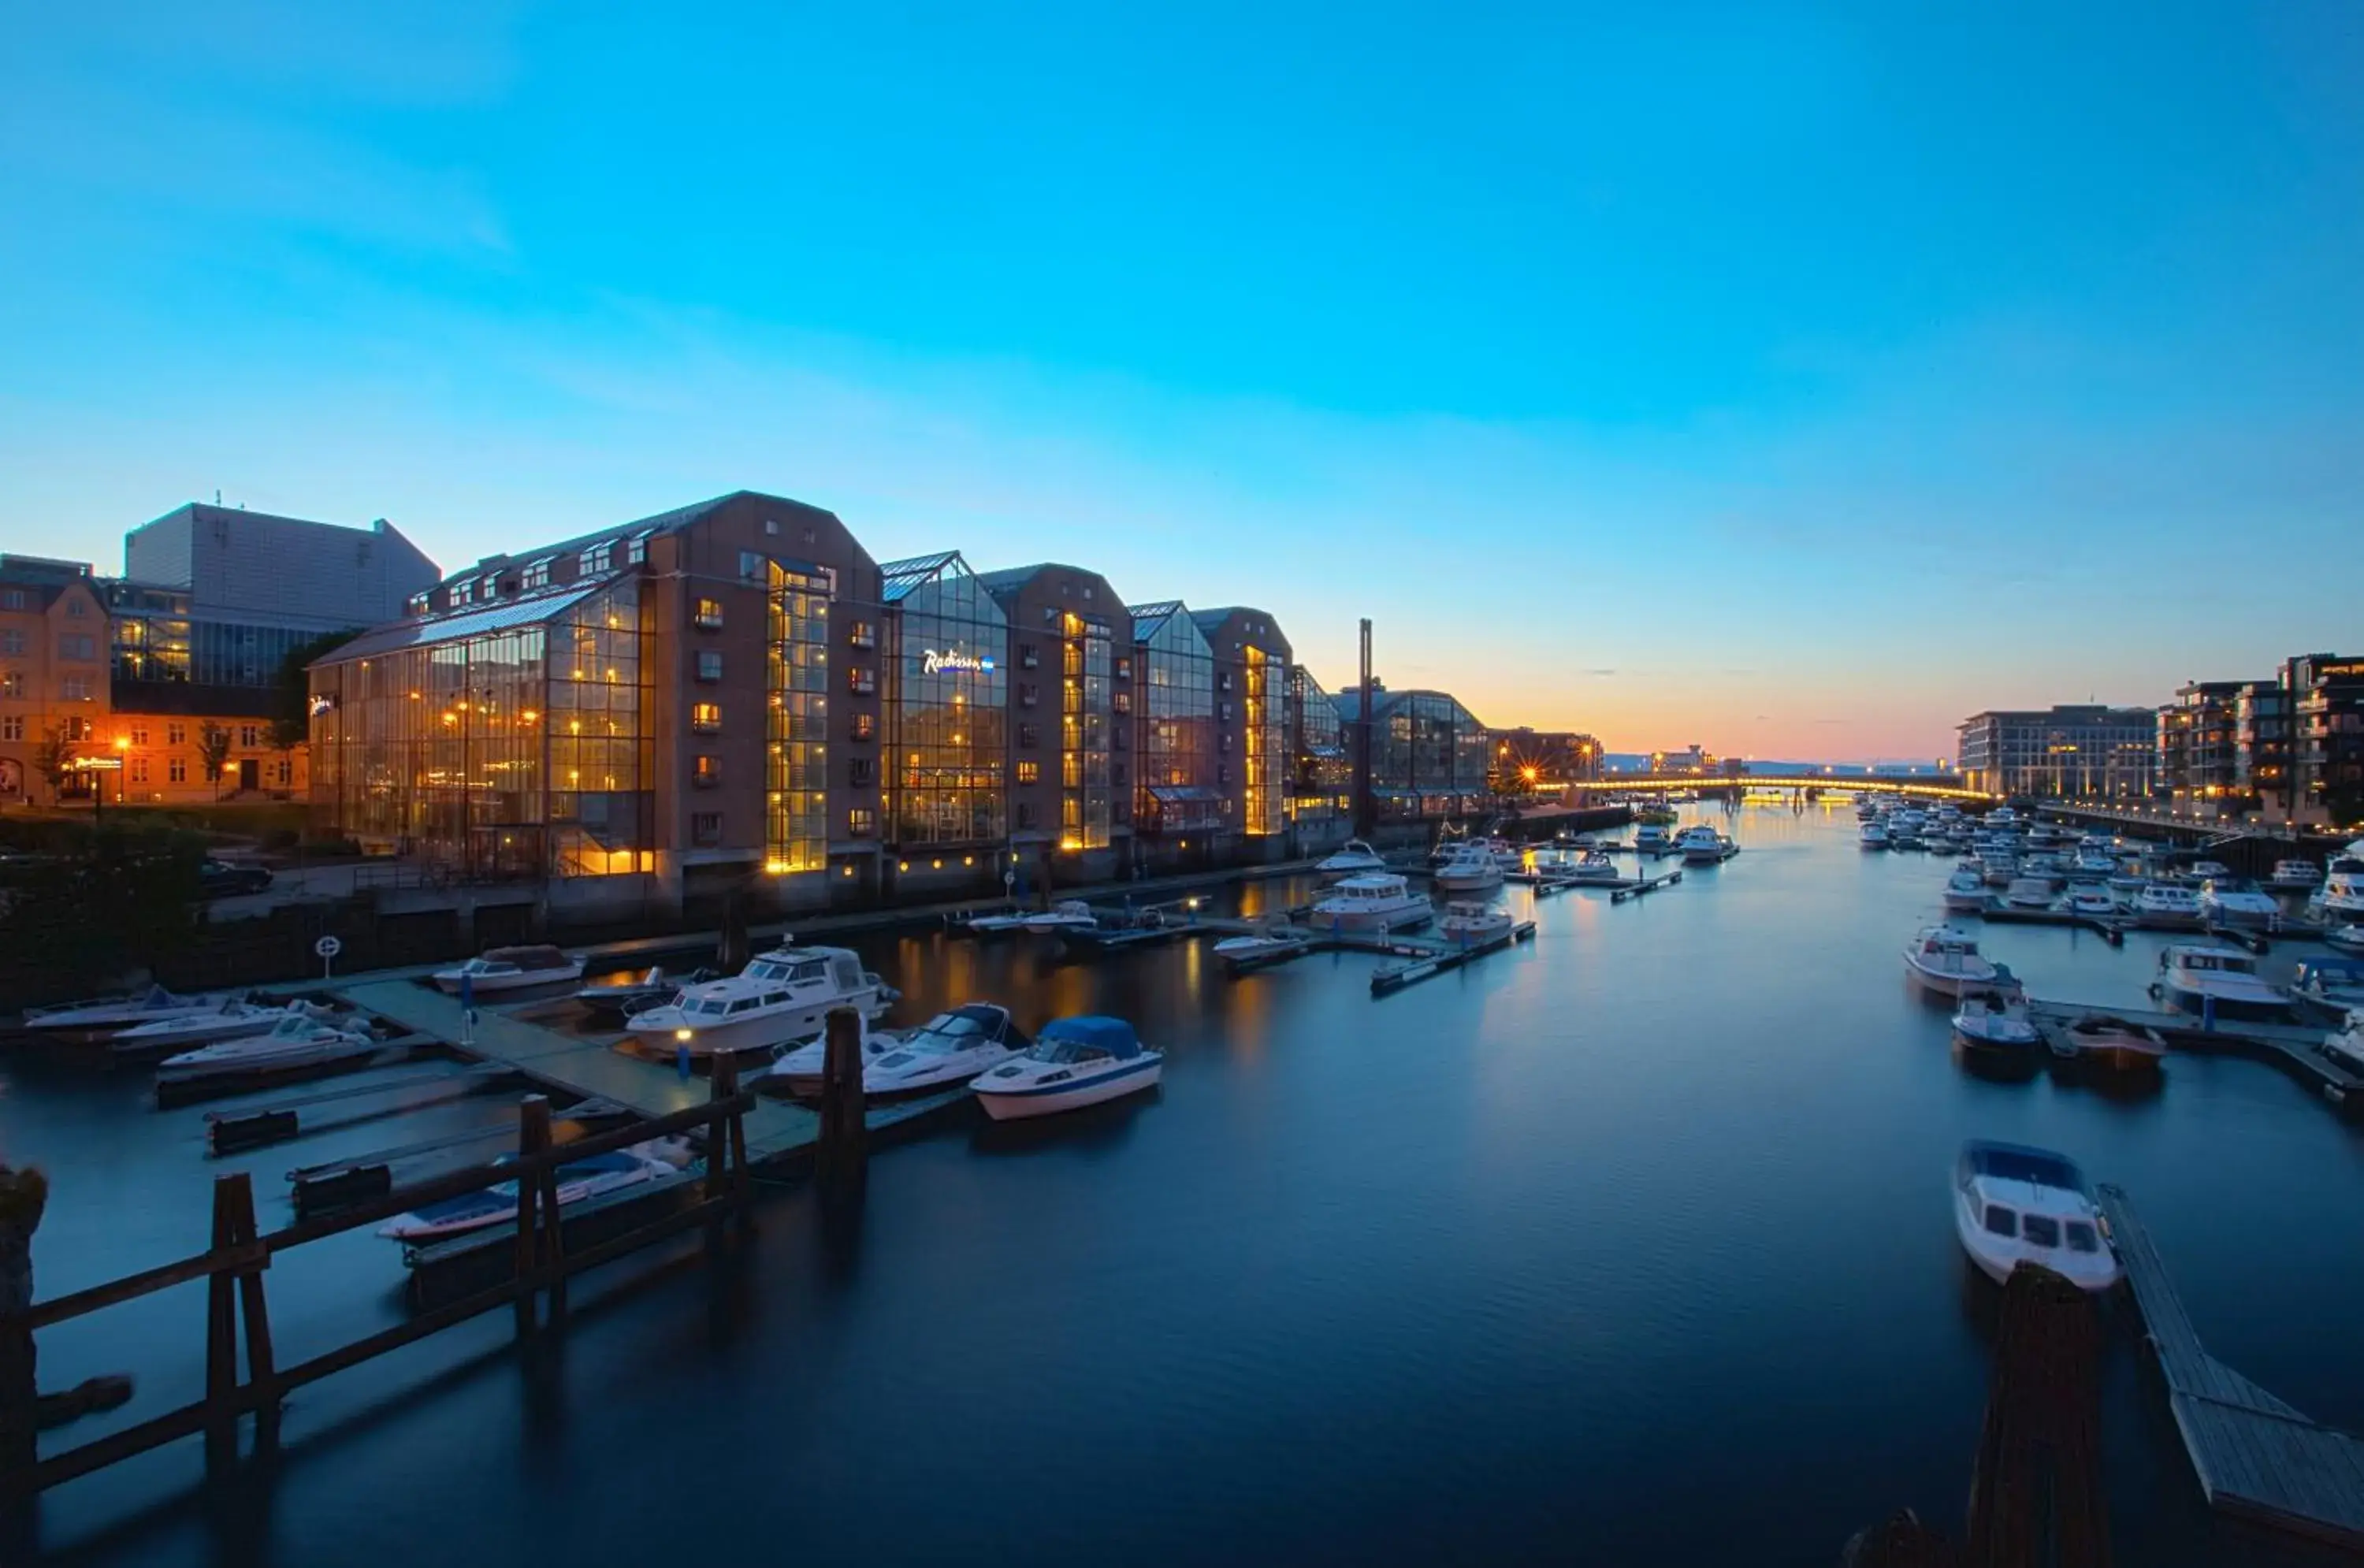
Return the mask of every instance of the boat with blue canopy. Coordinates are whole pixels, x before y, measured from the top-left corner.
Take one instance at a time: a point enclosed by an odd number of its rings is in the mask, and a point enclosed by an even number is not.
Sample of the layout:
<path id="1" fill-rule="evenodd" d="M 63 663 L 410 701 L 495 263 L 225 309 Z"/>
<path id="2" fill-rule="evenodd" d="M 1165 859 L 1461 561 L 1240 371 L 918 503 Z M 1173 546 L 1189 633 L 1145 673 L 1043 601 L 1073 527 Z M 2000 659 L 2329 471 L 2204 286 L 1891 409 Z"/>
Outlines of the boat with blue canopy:
<path id="1" fill-rule="evenodd" d="M 1034 1045 L 1021 1056 L 997 1067 L 975 1081 L 973 1090 L 989 1116 L 998 1121 L 1037 1117 L 1102 1103 L 1155 1086 L 1160 1080 L 1164 1052 L 1142 1045 L 1130 1022 L 1104 1016 L 1079 1016 L 1053 1020 L 1037 1034 Z"/>

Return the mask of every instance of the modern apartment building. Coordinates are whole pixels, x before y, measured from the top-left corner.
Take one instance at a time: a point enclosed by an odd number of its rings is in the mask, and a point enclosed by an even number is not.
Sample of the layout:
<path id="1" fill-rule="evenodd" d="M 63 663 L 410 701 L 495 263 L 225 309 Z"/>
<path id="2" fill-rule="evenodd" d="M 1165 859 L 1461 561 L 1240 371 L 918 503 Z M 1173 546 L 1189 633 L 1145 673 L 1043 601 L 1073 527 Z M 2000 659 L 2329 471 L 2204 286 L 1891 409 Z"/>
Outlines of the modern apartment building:
<path id="1" fill-rule="evenodd" d="M 475 876 L 550 875 L 567 903 L 623 905 L 758 890 L 806 906 L 872 896 L 879 891 L 881 691 L 879 645 L 883 603 L 878 568 L 834 514 L 783 497 L 742 492 L 531 550 L 488 557 L 414 598 L 415 614 L 349 642 L 312 667 L 312 799 L 318 813 L 362 840 L 400 848 Z"/>
<path id="2" fill-rule="evenodd" d="M 1959 726 L 1958 764 L 1966 788 L 2008 796 L 2141 800 L 2150 794 L 2157 751 L 2158 720 L 2152 709 L 2075 704 L 2041 710 L 1990 710 L 1972 716 Z"/>
<path id="3" fill-rule="evenodd" d="M 1135 654 L 1132 618 L 1121 596 L 1098 573 L 1054 562 L 986 573 L 977 579 L 1008 615 L 1011 644 L 1010 707 L 1012 751 L 1010 847 L 1023 864 L 1046 868 L 1055 854 L 1067 862 L 1059 880 L 1099 879 L 1127 864 L 1132 815 L 1132 740 Z"/>
<path id="4" fill-rule="evenodd" d="M 2236 681 L 2194 682 L 2179 688 L 2174 702 L 2158 709 L 2155 717 L 2156 786 L 2176 811 L 2208 814 L 2238 811 L 2246 800 L 2239 778 L 2238 711 L 2245 691 L 2252 691 L 2257 684 Z"/>
<path id="5" fill-rule="evenodd" d="M 1352 821 L 1354 762 L 1338 704 L 1306 667 L 1294 663 L 1290 669 L 1288 730 L 1293 751 L 1293 769 L 1288 790 L 1288 812 L 1306 840 L 1327 840 L 1333 826 Z"/>
<path id="6" fill-rule="evenodd" d="M 1191 613 L 1212 657 L 1215 684 L 1215 787 L 1221 792 L 1227 828 L 1253 844 L 1278 845 L 1288 827 L 1287 799 L 1291 754 L 1286 730 L 1292 648 L 1269 613 L 1255 607 L 1232 606 Z"/>
<path id="7" fill-rule="evenodd" d="M 2290 715 L 2293 812 L 2299 822 L 2344 829 L 2364 827 L 2364 658 L 2317 653 L 2293 657 L 2283 663 L 2279 683 Z"/>

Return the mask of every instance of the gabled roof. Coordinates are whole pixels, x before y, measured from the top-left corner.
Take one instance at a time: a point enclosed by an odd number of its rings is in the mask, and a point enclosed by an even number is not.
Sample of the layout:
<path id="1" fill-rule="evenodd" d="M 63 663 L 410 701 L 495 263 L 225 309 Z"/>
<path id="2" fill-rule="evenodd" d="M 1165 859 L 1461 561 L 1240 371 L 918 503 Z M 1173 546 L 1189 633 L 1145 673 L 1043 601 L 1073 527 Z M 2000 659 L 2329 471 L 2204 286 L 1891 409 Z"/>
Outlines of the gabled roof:
<path id="1" fill-rule="evenodd" d="M 520 559 L 534 559 L 578 553 L 599 543 L 676 532 L 704 519 L 736 501 L 751 498 L 817 511 L 824 510 L 789 497 L 742 489 L 704 501 L 517 552 L 496 554 L 448 574 L 444 583 L 459 581 Z"/>
<path id="2" fill-rule="evenodd" d="M 1059 567 L 1059 562 L 1038 562 L 1029 565 L 978 573 L 978 582 L 989 592 L 998 595 L 1019 589 L 1041 573 Z M 1062 569 L 1074 571 L 1082 569 L 1067 567 Z"/>
<path id="3" fill-rule="evenodd" d="M 1135 640 L 1144 640 L 1153 636 L 1165 619 L 1186 608 L 1181 600 L 1165 600 L 1127 606 L 1127 613 L 1132 618 Z"/>
<path id="4" fill-rule="evenodd" d="M 381 627 L 334 649 L 318 662 L 330 665 L 411 648 L 465 639 L 495 631 L 544 623 L 570 609 L 617 580 L 615 573 L 570 583 L 552 590 L 539 592 L 452 613 L 408 619 Z"/>
<path id="5" fill-rule="evenodd" d="M 936 577 L 947 566 L 955 562 L 965 563 L 957 549 L 883 563 L 880 568 L 882 582 L 882 603 L 898 604 L 916 588 Z"/>

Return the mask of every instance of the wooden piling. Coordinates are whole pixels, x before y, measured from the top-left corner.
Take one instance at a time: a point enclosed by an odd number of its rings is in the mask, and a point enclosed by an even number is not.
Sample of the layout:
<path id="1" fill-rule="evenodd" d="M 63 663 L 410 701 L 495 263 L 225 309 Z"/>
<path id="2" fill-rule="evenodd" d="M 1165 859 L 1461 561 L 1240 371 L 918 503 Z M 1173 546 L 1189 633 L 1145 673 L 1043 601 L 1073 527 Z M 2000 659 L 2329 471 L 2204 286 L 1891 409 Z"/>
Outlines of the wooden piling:
<path id="1" fill-rule="evenodd" d="M 862 1018 L 853 1009 L 833 1009 L 827 1018 L 819 1140 L 815 1169 L 821 1181 L 842 1193 L 860 1187 L 866 1178 L 865 1101 L 861 1054 Z"/>
<path id="2" fill-rule="evenodd" d="M 233 1401 L 237 1390 L 236 1281 L 228 1272 L 214 1272 L 207 1275 L 207 1324 L 206 1339 L 206 1387 L 205 1454 L 208 1472 L 224 1469 L 236 1458 L 236 1407 Z M 236 1244 L 231 1187 L 244 1173 L 217 1177 L 213 1191 L 211 1249 L 217 1255 Z"/>
<path id="3" fill-rule="evenodd" d="M 514 1304 L 517 1332 L 521 1339 L 533 1336 L 539 1328 L 536 1297 L 532 1284 L 539 1263 L 538 1224 L 544 1184 L 539 1173 L 519 1181 L 515 1265 L 519 1286 Z M 550 1106 L 547 1095 L 532 1095 L 520 1101 L 519 1155 L 527 1159 L 545 1153 L 550 1146 Z"/>
<path id="4" fill-rule="evenodd" d="M 32 1326 L 27 1315 L 34 1305 L 31 1242 L 45 1210 L 48 1183 L 39 1170 L 13 1171 L 0 1166 L 0 1476 L 13 1477 L 28 1473 L 37 1457 L 38 1414 L 37 1357 Z"/>

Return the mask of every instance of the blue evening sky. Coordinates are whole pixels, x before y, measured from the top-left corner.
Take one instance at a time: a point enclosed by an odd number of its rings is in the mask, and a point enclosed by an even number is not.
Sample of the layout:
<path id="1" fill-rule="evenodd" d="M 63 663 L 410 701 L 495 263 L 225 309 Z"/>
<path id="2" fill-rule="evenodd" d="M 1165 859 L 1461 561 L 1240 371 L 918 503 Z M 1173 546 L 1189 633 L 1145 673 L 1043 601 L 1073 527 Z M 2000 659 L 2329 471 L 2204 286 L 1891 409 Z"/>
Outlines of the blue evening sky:
<path id="1" fill-rule="evenodd" d="M 1489 722 L 1590 727 L 1615 746 L 1841 758 L 1949 753 L 1954 721 L 1981 705 L 2161 700 L 2185 677 L 2262 675 L 2284 653 L 2364 644 L 2364 6 L 2322 4 L 1433 7 L 507 5 L 36 6 L 18 0 L 0 63 L 0 547 L 119 562 L 122 530 L 193 497 L 356 523 L 388 516 L 447 565 L 746 486 L 836 509 L 881 559 L 956 545 L 982 569 L 1053 557 L 1101 569 L 1128 597 L 1265 605 L 1333 687 L 1351 677 L 1355 617 L 1374 616 L 1383 675 L 1455 690 Z"/>

